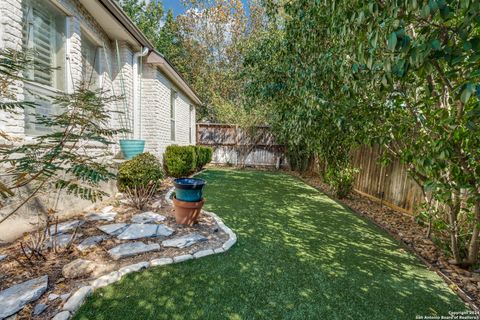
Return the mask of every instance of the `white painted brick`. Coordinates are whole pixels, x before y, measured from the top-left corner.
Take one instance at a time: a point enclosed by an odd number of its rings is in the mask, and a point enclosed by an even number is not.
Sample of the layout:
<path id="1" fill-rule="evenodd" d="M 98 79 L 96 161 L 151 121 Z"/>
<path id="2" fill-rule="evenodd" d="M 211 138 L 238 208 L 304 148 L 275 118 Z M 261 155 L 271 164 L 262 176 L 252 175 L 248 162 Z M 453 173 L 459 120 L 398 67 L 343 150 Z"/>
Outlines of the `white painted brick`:
<path id="1" fill-rule="evenodd" d="M 190 105 L 192 101 L 173 85 L 170 80 L 155 67 L 146 63 L 146 58 L 143 58 L 143 78 L 141 82 L 140 98 L 142 111 L 141 117 L 142 131 L 142 138 L 146 140 L 146 150 L 153 153 L 161 159 L 166 147 L 171 144 L 186 145 L 190 144 L 189 133 L 189 125 L 192 125 L 192 144 L 195 144 L 195 110 L 190 114 Z M 125 94 L 125 102 L 119 101 L 108 106 L 109 110 L 125 111 L 125 103 L 129 119 L 133 121 L 133 60 L 134 50 L 124 42 L 119 43 L 121 73 L 119 72 L 115 44 L 78 0 L 58 0 L 59 4 L 72 13 L 73 17 L 67 17 L 69 26 L 67 36 L 69 43 L 66 66 L 71 75 L 72 87 L 78 86 L 82 80 L 81 33 L 85 29 L 100 43 L 105 45 L 107 59 L 104 54 L 99 57 L 102 64 L 103 74 L 103 89 L 117 95 Z M 22 44 L 22 27 L 23 23 L 22 0 L 0 0 L 0 47 L 20 49 Z M 0 130 L 19 137 L 25 137 L 24 113 L 20 109 L 17 115 L 8 114 L 0 111 Z M 176 141 L 170 141 L 170 89 L 175 89 L 178 93 L 175 110 L 176 128 Z M 113 114 L 111 119 L 110 128 L 121 128 L 119 114 Z M 22 83 L 17 83 L 15 89 L 19 100 L 24 99 L 24 92 Z M 117 151 L 119 146 L 115 146 L 112 151 Z M 106 60 L 112 72 L 108 70 Z"/>

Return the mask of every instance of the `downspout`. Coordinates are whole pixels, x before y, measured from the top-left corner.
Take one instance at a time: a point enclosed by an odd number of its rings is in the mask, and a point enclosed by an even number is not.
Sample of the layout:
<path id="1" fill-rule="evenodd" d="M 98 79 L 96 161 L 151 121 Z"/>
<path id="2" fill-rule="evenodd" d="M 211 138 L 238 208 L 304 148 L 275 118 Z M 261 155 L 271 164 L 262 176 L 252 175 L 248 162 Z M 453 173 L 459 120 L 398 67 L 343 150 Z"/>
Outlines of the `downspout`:
<path id="1" fill-rule="evenodd" d="M 133 101 L 134 123 L 133 133 L 135 139 L 142 139 L 141 126 L 141 96 L 140 98 L 141 90 L 141 86 L 140 82 L 142 78 L 142 74 L 139 75 L 139 71 L 138 62 L 140 57 L 140 59 L 148 54 L 149 50 L 147 47 L 142 47 L 142 50 L 138 52 L 133 55 L 133 88 L 132 92 L 133 96 Z"/>

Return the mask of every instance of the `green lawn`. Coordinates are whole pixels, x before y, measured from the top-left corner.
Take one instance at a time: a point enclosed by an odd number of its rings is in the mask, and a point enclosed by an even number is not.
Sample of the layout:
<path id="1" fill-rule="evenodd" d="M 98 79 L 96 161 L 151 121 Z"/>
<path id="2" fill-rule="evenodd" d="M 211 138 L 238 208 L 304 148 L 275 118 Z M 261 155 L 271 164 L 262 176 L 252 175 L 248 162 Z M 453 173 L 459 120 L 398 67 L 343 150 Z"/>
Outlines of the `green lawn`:
<path id="1" fill-rule="evenodd" d="M 117 283 L 96 292 L 79 311 L 75 319 L 415 319 L 415 315 L 446 315 L 450 311 L 458 311 L 466 308 L 461 301 L 434 272 L 430 271 L 383 231 L 306 184 L 285 174 L 255 171 L 209 170 L 200 175 L 209 182 L 206 189 L 207 209 L 215 212 L 238 234 L 238 243 L 228 252 L 174 265 L 152 268 L 140 273 L 131 274 Z"/>

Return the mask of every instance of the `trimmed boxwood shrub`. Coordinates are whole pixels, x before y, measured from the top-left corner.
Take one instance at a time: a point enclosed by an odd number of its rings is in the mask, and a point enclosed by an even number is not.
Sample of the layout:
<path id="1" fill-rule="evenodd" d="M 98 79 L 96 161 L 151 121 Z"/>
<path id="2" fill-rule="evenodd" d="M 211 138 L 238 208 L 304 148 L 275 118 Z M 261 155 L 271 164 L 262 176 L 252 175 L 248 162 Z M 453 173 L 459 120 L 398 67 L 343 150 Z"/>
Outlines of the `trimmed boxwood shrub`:
<path id="1" fill-rule="evenodd" d="M 209 147 L 200 146 L 196 146 L 197 158 L 197 169 L 201 169 L 202 168 L 212 160 L 213 150 Z"/>
<path id="2" fill-rule="evenodd" d="M 164 167 L 168 175 L 174 177 L 183 177 L 188 175 L 192 172 L 197 168 L 197 152 L 195 146 L 182 146 L 172 145 L 167 147 L 164 156 Z"/>
<path id="3" fill-rule="evenodd" d="M 165 177 L 159 160 L 153 155 L 149 153 L 143 153 L 136 156 L 132 159 L 124 162 L 120 165 L 118 172 L 118 180 L 117 182 L 119 191 L 124 191 L 128 188 L 132 189 L 135 188 L 147 187 L 151 183 L 157 183 Z"/>

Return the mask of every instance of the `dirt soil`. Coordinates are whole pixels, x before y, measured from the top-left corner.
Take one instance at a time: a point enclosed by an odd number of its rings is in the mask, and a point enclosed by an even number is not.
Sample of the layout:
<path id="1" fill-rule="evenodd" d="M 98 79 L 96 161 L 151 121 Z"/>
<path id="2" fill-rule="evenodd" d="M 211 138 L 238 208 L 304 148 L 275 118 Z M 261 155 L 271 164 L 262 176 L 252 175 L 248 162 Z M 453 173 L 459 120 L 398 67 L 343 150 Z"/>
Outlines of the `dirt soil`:
<path id="1" fill-rule="evenodd" d="M 176 224 L 173 208 L 165 199 L 169 182 L 151 203 L 160 202 L 161 208 L 145 207 L 142 211 L 132 208 L 118 200 L 110 200 L 98 205 L 94 210 L 99 213 L 102 208 L 110 205 L 114 206 L 113 211 L 118 213 L 114 221 L 86 221 L 76 232 L 82 236 L 76 238 L 73 245 L 67 249 L 59 249 L 57 253 L 44 251 L 45 259 L 36 258 L 30 262 L 22 252 L 21 244 L 29 240 L 29 234 L 7 245 L 0 247 L 0 254 L 6 254 L 7 258 L 0 262 L 0 291 L 18 283 L 47 274 L 49 278 L 49 285 L 47 290 L 41 298 L 27 306 L 17 314 L 17 319 L 50 319 L 63 302 L 60 298 L 53 301 L 48 301 L 47 296 L 52 293 L 60 295 L 71 293 L 94 278 L 125 266 L 158 258 L 178 256 L 184 254 L 192 254 L 201 250 L 221 247 L 224 242 L 228 240 L 228 235 L 220 228 L 212 217 L 204 214 L 199 217 L 198 223 L 193 226 L 184 226 Z M 162 237 L 133 240 L 120 240 L 114 237 L 109 237 L 94 248 L 84 253 L 76 249 L 75 245 L 91 235 L 106 235 L 96 227 L 114 223 L 129 222 L 132 215 L 146 211 L 152 211 L 163 215 L 167 218 L 161 223 L 175 230 L 173 235 L 169 239 L 195 232 L 207 237 L 209 241 L 199 242 L 185 249 L 163 247 L 158 251 L 154 251 L 115 261 L 108 255 L 107 251 L 121 243 L 139 241 L 146 243 L 160 243 L 167 238 Z M 78 258 L 89 260 L 105 265 L 102 273 L 90 278 L 76 279 L 66 279 L 62 274 L 62 269 L 64 265 Z M 32 313 L 34 306 L 39 303 L 48 304 L 48 309 L 38 317 L 33 317 Z M 83 220 L 86 213 L 81 213 L 67 220 Z"/>
<path id="2" fill-rule="evenodd" d="M 301 179 L 308 184 L 318 189 L 337 201 L 345 205 L 351 209 L 356 213 L 367 218 L 378 226 L 385 230 L 392 236 L 407 247 L 410 251 L 417 255 L 430 269 L 436 271 L 458 295 L 476 311 L 480 311 L 480 273 L 466 270 L 449 262 L 448 258 L 443 251 L 438 248 L 430 239 L 426 238 L 427 228 L 419 225 L 415 222 L 414 217 L 394 210 L 384 205 L 382 206 L 378 203 L 356 193 L 351 194 L 346 198 L 338 199 L 327 184 L 323 183 L 318 176 L 302 176 L 293 172 L 289 173 Z"/>

